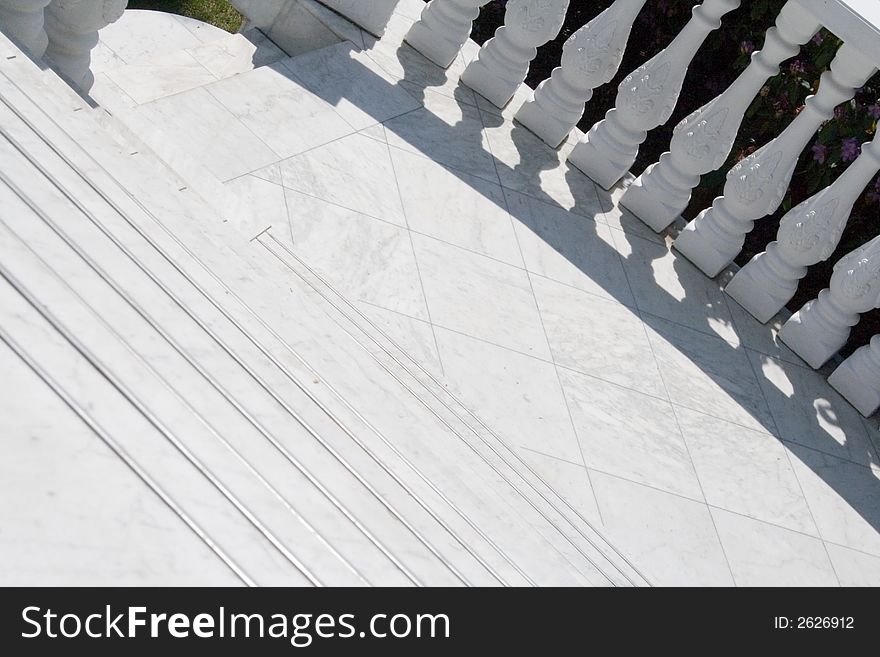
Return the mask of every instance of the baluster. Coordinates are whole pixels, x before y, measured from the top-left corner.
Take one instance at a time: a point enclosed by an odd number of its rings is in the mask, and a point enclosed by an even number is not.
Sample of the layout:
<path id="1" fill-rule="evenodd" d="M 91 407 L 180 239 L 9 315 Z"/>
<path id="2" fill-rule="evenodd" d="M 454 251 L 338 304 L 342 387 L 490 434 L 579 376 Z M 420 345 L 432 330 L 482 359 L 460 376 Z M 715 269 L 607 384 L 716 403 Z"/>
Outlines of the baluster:
<path id="1" fill-rule="evenodd" d="M 789 186 L 799 156 L 821 125 L 832 117 L 835 106 L 853 98 L 856 88 L 861 87 L 875 71 L 873 64 L 855 47 L 844 44 L 838 52 L 829 71 L 823 74 L 817 94 L 807 99 L 805 108 L 779 136 L 736 165 L 728 174 L 723 196 L 716 199 L 711 207 L 704 211 L 682 231 L 673 246 L 710 277 L 714 277 L 738 255 L 742 248 L 746 234 L 754 227 L 754 222 L 778 209 Z"/>
<path id="2" fill-rule="evenodd" d="M 869 344 L 859 349 L 841 364 L 828 379 L 829 383 L 860 411 L 867 418 L 880 408 L 880 335 L 875 335 Z"/>
<path id="3" fill-rule="evenodd" d="M 419 21 L 413 24 L 405 38 L 410 45 L 437 65 L 446 68 L 450 66 L 470 36 L 474 21 L 479 14 L 480 8 L 490 0 L 432 0 L 423 10 Z"/>
<path id="4" fill-rule="evenodd" d="M 764 48 L 759 52 L 753 54 L 751 64 L 724 93 L 683 120 L 675 129 L 669 152 L 663 154 L 658 163 L 652 165 L 630 186 L 621 199 L 622 204 L 658 233 L 664 230 L 684 211 L 701 176 L 721 167 L 729 155 L 747 110 L 768 79 L 778 74 L 780 64 L 800 52 L 800 47 L 819 31 L 820 24 L 794 0 L 790 0 L 783 8 L 774 27 L 767 32 Z"/>
<path id="5" fill-rule="evenodd" d="M 791 300 L 797 290 L 799 281 L 806 275 L 808 267 L 827 260 L 838 246 L 855 202 L 880 169 L 880 132 L 870 144 L 866 144 L 860 157 L 831 185 L 786 214 L 782 221 L 776 240 L 768 246 L 766 252 L 759 254 L 731 280 L 726 289 L 728 294 L 760 321 L 767 322 Z"/>
<path id="6" fill-rule="evenodd" d="M 507 4 L 504 25 L 496 31 L 495 36 L 484 44 L 474 61 L 470 63 L 461 77 L 461 81 L 498 107 L 505 107 L 525 79 L 531 62 L 537 56 L 537 48 L 555 38 L 561 30 L 569 4 L 569 0 L 510 0 Z"/>
<path id="7" fill-rule="evenodd" d="M 873 309 L 880 305 L 880 238 L 879 236 L 843 258 L 835 265 L 829 288 L 822 291 L 816 300 L 809 302 L 786 322 L 778 336 L 812 367 L 819 368 L 844 346 L 849 336 L 851 327 L 858 323 L 860 315 Z"/>
<path id="8" fill-rule="evenodd" d="M 569 156 L 569 161 L 607 190 L 623 177 L 634 163 L 641 145 L 647 137 L 647 132 L 667 122 L 671 116 L 678 101 L 688 67 L 707 36 L 721 25 L 721 17 L 738 7 L 741 0 L 706 0 L 703 4 L 694 8 L 691 20 L 668 47 L 630 75 L 620 84 L 615 106 L 606 115 L 605 119 L 592 127 Z"/>
<path id="9" fill-rule="evenodd" d="M 553 70 L 550 78 L 541 83 L 532 96 L 519 110 L 515 118 L 555 148 L 561 144 L 584 115 L 585 104 L 592 98 L 594 89 L 610 81 L 618 71 L 633 24 L 647 0 L 617 0 L 611 6 L 572 35 L 564 45 L 561 66 Z"/>
<path id="10" fill-rule="evenodd" d="M 44 26 L 44 9 L 50 0 L 0 0 L 0 25 L 5 33 L 14 39 L 35 58 L 42 58 L 48 44 L 48 39 Z"/>
<path id="11" fill-rule="evenodd" d="M 45 22 L 49 43 L 46 55 L 73 84 L 86 91 L 91 88 L 95 78 L 90 70 L 91 50 L 99 43 L 98 31 L 121 17 L 127 4 L 127 0 L 52 0 L 45 12 Z"/>

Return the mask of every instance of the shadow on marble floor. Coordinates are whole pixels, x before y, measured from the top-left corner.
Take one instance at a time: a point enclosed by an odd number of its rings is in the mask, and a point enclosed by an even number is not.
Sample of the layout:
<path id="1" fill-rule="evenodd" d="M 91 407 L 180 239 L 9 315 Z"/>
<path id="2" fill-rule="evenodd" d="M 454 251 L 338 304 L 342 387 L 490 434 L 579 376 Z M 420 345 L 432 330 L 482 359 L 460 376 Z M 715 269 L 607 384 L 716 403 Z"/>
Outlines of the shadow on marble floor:
<path id="1" fill-rule="evenodd" d="M 826 383 L 823 376 L 807 368 L 776 339 L 772 328 L 761 326 L 723 295 L 720 282 L 709 280 L 682 257 L 671 254 L 668 240 L 654 234 L 616 204 L 615 191 L 605 192 L 564 161 L 571 142 L 556 151 L 543 144 L 529 130 L 505 117 L 510 113 L 479 109 L 488 104 L 404 44 L 397 49 L 394 75 L 404 74 L 395 85 L 355 60 L 349 85 L 332 82 L 307 85 L 310 91 L 334 107 L 349 102 L 384 125 L 388 142 L 438 163 L 466 184 L 478 177 L 502 186 L 505 198 L 486 196 L 584 275 L 592 287 L 584 291 L 613 301 L 645 329 L 652 362 L 622 363 L 632 379 L 655 377 L 655 365 L 660 371 L 658 397 L 750 430 L 768 433 L 787 447 L 800 478 L 808 471 L 836 493 L 876 531 L 880 533 L 880 482 L 872 470 L 880 465 L 867 424 Z M 403 89 L 425 106 L 391 120 L 374 108 L 370 99 L 396 93 Z M 460 117 L 452 123 L 435 114 L 433 106 L 447 105 Z M 589 349 L 603 349 L 603 344 L 592 344 L 585 328 L 581 343 Z M 802 485 L 808 502 L 817 484 Z M 822 524 L 818 519 L 820 535 L 832 541 Z M 371 89 L 370 95 L 357 91 L 361 84 Z M 623 278 L 613 271 L 619 261 Z M 461 73 L 454 65 L 452 76 Z"/>

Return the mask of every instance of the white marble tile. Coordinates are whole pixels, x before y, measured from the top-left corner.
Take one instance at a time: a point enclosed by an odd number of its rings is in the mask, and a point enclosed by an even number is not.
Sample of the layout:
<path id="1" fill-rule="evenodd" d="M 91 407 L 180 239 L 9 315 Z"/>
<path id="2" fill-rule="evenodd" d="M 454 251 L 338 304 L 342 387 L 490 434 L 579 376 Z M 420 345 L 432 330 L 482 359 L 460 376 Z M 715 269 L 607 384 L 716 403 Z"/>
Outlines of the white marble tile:
<path id="1" fill-rule="evenodd" d="M 99 38 L 126 63 L 135 63 L 145 58 L 170 53 L 199 45 L 202 41 L 198 36 L 188 29 L 178 17 L 166 12 L 138 10 L 127 10 L 119 20 L 103 28 L 99 33 Z"/>
<path id="2" fill-rule="evenodd" d="M 879 462 L 866 432 L 861 416 L 835 391 L 828 385 L 824 376 L 814 370 L 753 352 L 749 352 L 755 371 L 759 373 L 760 381 L 780 435 L 785 440 L 799 444 L 865 465 Z"/>
<path id="3" fill-rule="evenodd" d="M 880 467 L 867 468 L 808 448 L 788 443 L 787 447 L 792 455 L 792 463 L 823 539 L 861 551 L 880 556 Z"/>
<path id="4" fill-rule="evenodd" d="M 430 159 L 464 172 L 497 183 L 498 179 L 494 160 L 488 147 L 478 111 L 473 107 L 435 93 L 428 93 L 425 98 L 425 107 L 385 122 L 386 131 L 389 144 L 411 152 L 418 153 Z"/>
<path id="5" fill-rule="evenodd" d="M 672 251 L 666 246 L 615 230 L 613 234 L 614 242 L 623 259 L 623 264 L 637 304 L 640 310 L 712 335 L 716 335 L 735 345 L 740 344 L 726 302 L 725 296 L 716 282 L 710 279 L 685 259 Z"/>
<path id="6" fill-rule="evenodd" d="M 226 187 L 230 192 L 234 203 L 229 214 L 230 221 L 247 239 L 251 239 L 267 228 L 273 226 L 282 234 L 289 233 L 287 207 L 283 188 L 262 178 L 248 174 L 227 182 Z"/>
<path id="7" fill-rule="evenodd" d="M 15 531 L 0 531 L 0 549 L 5 557 L 0 565 L 0 583 L 5 586 L 20 585 L 108 586 L 241 585 L 241 581 L 72 411 L 15 356 L 4 345 L 0 350 L 0 368 L 4 373 L 0 388 L 0 432 L 4 437 L 4 458 L 0 460 L 0 512 L 6 528 L 15 527 Z"/>
<path id="8" fill-rule="evenodd" d="M 522 268 L 523 261 L 501 186 L 462 172 L 449 169 L 428 159 L 393 147 L 391 154 L 409 227 L 413 230 Z"/>
<path id="9" fill-rule="evenodd" d="M 585 462 L 591 468 L 685 496 L 698 501 L 704 501 L 699 484 L 672 407 L 668 402 L 561 368 L 560 375 Z"/>
<path id="10" fill-rule="evenodd" d="M 354 300 L 365 301 L 419 319 L 427 319 L 427 312 L 414 256 L 408 234 L 404 229 L 290 190 L 285 190 L 290 220 L 290 232 L 286 237 L 294 252 L 323 275 L 344 295 Z M 276 235 L 279 239 L 283 237 L 278 230 Z"/>
<path id="11" fill-rule="evenodd" d="M 281 186 L 283 185 L 280 167 L 280 163 L 275 163 L 268 166 L 250 172 L 250 175 Z"/>
<path id="12" fill-rule="evenodd" d="M 597 529 L 601 527 L 601 521 L 589 474 L 584 466 L 545 455 L 528 449 L 520 448 L 518 452 L 522 459 L 527 462 L 539 477 L 545 482 L 586 521 L 593 525 Z"/>
<path id="13" fill-rule="evenodd" d="M 403 41 L 413 21 L 399 15 L 393 15 L 382 39 L 378 40 L 369 35 L 364 34 L 364 47 L 368 56 L 409 90 L 417 100 L 421 100 L 432 94 L 438 94 L 450 98 L 455 98 L 462 102 L 475 107 L 476 103 L 475 93 L 460 83 L 459 79 L 465 67 L 465 63 L 458 58 L 447 71 L 436 65 Z"/>
<path id="14" fill-rule="evenodd" d="M 784 445 L 773 435 L 748 429 L 680 406 L 676 411 L 679 423 L 701 482 L 706 501 L 711 505 L 807 534 L 819 535 Z"/>
<path id="15" fill-rule="evenodd" d="M 602 473 L 592 472 L 591 477 L 605 525 L 606 537 L 621 551 L 657 586 L 731 586 L 733 581 L 708 508 L 703 504 Z"/>
<path id="16" fill-rule="evenodd" d="M 841 586 L 848 587 L 880 587 L 880 558 L 834 544 L 826 543 L 827 549 Z"/>
<path id="17" fill-rule="evenodd" d="M 644 315 L 643 317 L 660 371 L 672 402 L 760 431 L 772 433 L 775 426 L 760 386 L 744 349 L 735 347 L 722 339 L 652 316 Z"/>
<path id="18" fill-rule="evenodd" d="M 658 397 L 667 396 L 642 322 L 634 310 L 613 301 L 537 276 L 532 276 L 532 283 L 554 359 L 559 365 Z"/>
<path id="19" fill-rule="evenodd" d="M 268 36 L 291 56 L 299 55 L 323 48 L 329 47 L 340 42 L 342 38 L 320 20 L 299 0 L 292 0 L 284 4 L 268 31 Z"/>
<path id="20" fill-rule="evenodd" d="M 204 44 L 186 51 L 218 79 L 224 79 L 285 58 L 287 55 L 263 35 L 257 44 L 242 35 L 238 34 L 225 39 Z"/>
<path id="21" fill-rule="evenodd" d="M 555 368 L 551 364 L 441 328 L 435 327 L 441 358 L 450 388 L 511 447 L 522 447 L 574 463 L 582 463 L 579 447 L 571 423 Z"/>
<path id="22" fill-rule="evenodd" d="M 344 41 L 350 41 L 360 48 L 364 47 L 364 31 L 352 22 L 325 6 L 315 0 L 298 0 L 299 4 L 314 16 L 328 29 Z"/>
<path id="23" fill-rule="evenodd" d="M 112 48 L 103 41 L 100 41 L 91 51 L 91 55 L 90 70 L 95 74 L 120 66 L 127 64 Z"/>
<path id="24" fill-rule="evenodd" d="M 603 213 L 596 194 L 594 183 L 580 171 L 567 163 L 562 153 L 551 148 L 533 133 L 520 124 L 502 120 L 494 115 L 482 113 L 482 119 L 485 125 L 488 144 L 497 162 L 499 179 L 504 187 L 530 195 L 564 209 L 595 219 Z"/>
<path id="25" fill-rule="evenodd" d="M 400 226 L 407 226 L 393 166 L 387 145 L 359 134 L 353 134 L 284 161 L 279 165 L 284 186 L 377 218 L 380 218 Z"/>
<path id="26" fill-rule="evenodd" d="M 387 138 L 384 125 L 380 124 L 375 124 L 377 125 L 370 126 L 362 130 L 358 131 L 358 134 L 374 139 L 382 143 L 387 144 Z"/>
<path id="27" fill-rule="evenodd" d="M 307 90 L 329 103 L 354 129 L 361 129 L 420 108 L 422 104 L 406 91 L 398 86 L 397 81 L 386 73 L 362 51 L 358 50 L 351 42 L 344 42 L 339 45 L 319 50 L 284 61 L 284 65 Z"/>
<path id="28" fill-rule="evenodd" d="M 555 205 L 545 203 L 527 195 L 506 190 L 505 193 L 526 267 L 532 272 L 579 289 L 612 299 L 629 306 L 636 306 L 619 255 L 614 247 L 611 229 L 579 214 L 567 211 Z"/>
<path id="29" fill-rule="evenodd" d="M 510 349 L 549 360 L 550 353 L 526 271 L 414 233 L 413 240 L 433 324 L 467 334 Z"/>
<path id="30" fill-rule="evenodd" d="M 149 141 L 153 139 L 173 144 L 203 164 L 205 168 L 222 181 L 228 180 L 277 161 L 279 157 L 271 150 L 204 89 L 197 89 L 159 100 L 137 108 L 136 113 L 142 125 L 153 127 L 153 135 L 149 140 L 140 129 L 139 134 Z"/>
<path id="31" fill-rule="evenodd" d="M 722 510 L 712 509 L 712 514 L 736 583 L 746 587 L 767 586 L 777 587 L 838 586 L 838 581 L 822 540 Z"/>
<path id="32" fill-rule="evenodd" d="M 230 33 L 220 28 L 197 19 L 181 15 L 173 14 L 174 19 L 179 23 L 199 40 L 203 43 L 211 43 L 228 37 Z"/>
<path id="33" fill-rule="evenodd" d="M 794 364 L 806 365 L 801 359 L 783 343 L 778 338 L 778 333 L 782 326 L 791 314 L 785 310 L 765 324 L 761 324 L 736 302 L 728 297 L 728 308 L 732 317 L 735 330 L 742 344 L 750 349 Z"/>
<path id="34" fill-rule="evenodd" d="M 356 302 L 357 309 L 362 313 L 383 333 L 389 338 L 419 365 L 435 377 L 439 378 L 443 376 L 443 371 L 436 344 L 432 327 L 428 322 L 410 317 L 370 304 L 362 302 Z"/>
<path id="35" fill-rule="evenodd" d="M 258 136 L 282 158 L 289 157 L 352 133 L 354 129 L 326 102 L 310 93 L 291 77 L 290 73 L 280 62 L 270 65 L 210 85 L 205 88 L 244 124 Z"/>
<path id="36" fill-rule="evenodd" d="M 143 63 L 136 63 L 110 69 L 105 74 L 140 105 L 145 103 L 207 85 L 215 81 L 215 76 L 205 68 L 187 51 L 179 51 L 173 53 L 151 57 Z"/>
<path id="37" fill-rule="evenodd" d="M 603 212 L 602 220 L 611 227 L 622 231 L 627 234 L 631 234 L 661 244 L 666 244 L 665 236 L 656 233 L 629 211 L 622 207 L 619 202 L 626 190 L 628 185 L 635 178 L 629 174 L 624 180 L 618 183 L 610 190 L 604 190 L 597 185 L 594 185 L 599 202 Z"/>

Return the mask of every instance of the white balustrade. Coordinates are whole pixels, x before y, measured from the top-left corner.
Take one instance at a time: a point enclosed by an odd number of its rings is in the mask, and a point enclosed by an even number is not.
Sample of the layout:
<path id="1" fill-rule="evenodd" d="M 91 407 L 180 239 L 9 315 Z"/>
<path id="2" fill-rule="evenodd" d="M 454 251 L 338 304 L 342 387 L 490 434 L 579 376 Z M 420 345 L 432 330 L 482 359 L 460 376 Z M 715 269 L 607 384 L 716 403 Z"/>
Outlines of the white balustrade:
<path id="1" fill-rule="evenodd" d="M 831 65 L 831 70 L 823 74 L 817 94 L 808 98 L 804 109 L 779 136 L 736 165 L 728 174 L 723 196 L 716 199 L 711 208 L 705 210 L 685 228 L 675 242 L 675 248 L 709 276 L 714 277 L 734 260 L 741 250 L 746 236 L 757 220 L 776 211 L 780 206 L 789 187 L 799 156 L 821 125 L 832 117 L 836 106 L 853 98 L 856 88 L 861 87 L 875 71 L 873 63 L 864 57 L 858 47 L 844 43 Z"/>
<path id="2" fill-rule="evenodd" d="M 46 55 L 73 84 L 84 90 L 89 90 L 94 82 L 94 76 L 90 70 L 91 52 L 98 42 L 98 31 L 121 17 L 127 4 L 127 0 L 52 0 L 45 12 L 45 26 L 49 41 Z"/>
<path id="3" fill-rule="evenodd" d="M 880 334 L 871 339 L 870 344 L 859 349 L 836 369 L 828 379 L 829 383 L 860 411 L 867 418 L 880 408 Z"/>
<path id="4" fill-rule="evenodd" d="M 535 133 L 551 146 L 558 147 L 582 118 L 586 103 L 593 97 L 593 90 L 611 80 L 619 69 L 634 21 L 645 4 L 646 0 L 617 0 L 611 6 L 572 35 L 564 45 L 561 66 L 553 70 L 550 78 L 541 83 L 532 96 L 521 108 L 515 118 Z"/>
<path id="5" fill-rule="evenodd" d="M 784 325 L 778 337 L 814 368 L 819 368 L 843 347 L 849 338 L 851 327 L 858 323 L 861 314 L 880 306 L 880 236 L 847 255 L 835 265 L 830 287 L 820 292 L 816 300 L 809 302 Z"/>
<path id="6" fill-rule="evenodd" d="M 525 79 L 531 62 L 537 56 L 537 48 L 555 38 L 561 30 L 569 4 L 569 0 L 510 0 L 507 4 L 504 25 L 498 29 L 494 37 L 484 44 L 474 61 L 470 63 L 460 80 L 498 107 L 506 106 Z"/>
<path id="7" fill-rule="evenodd" d="M 609 189 L 625 175 L 636 160 L 640 146 L 647 137 L 647 132 L 668 122 L 676 106 L 688 68 L 699 48 L 711 32 L 720 27 L 722 17 L 740 5 L 740 0 L 706 0 L 703 4 L 694 8 L 692 18 L 669 46 L 631 74 L 621 83 L 614 108 L 584 136 L 569 156 L 569 161 L 604 188 Z"/>
<path id="8" fill-rule="evenodd" d="M 450 66 L 470 36 L 474 21 L 479 14 L 480 8 L 490 0 L 431 0 L 423 10 L 419 21 L 413 25 L 404 39 L 413 47 L 439 66 L 446 68 Z"/>
<path id="9" fill-rule="evenodd" d="M 789 0 L 777 18 L 776 25 L 767 32 L 764 48 L 753 54 L 751 64 L 724 93 L 683 120 L 675 129 L 669 152 L 663 154 L 658 163 L 650 166 L 627 190 L 620 202 L 655 231 L 660 232 L 673 223 L 687 206 L 693 190 L 699 183 L 700 177 L 721 167 L 729 156 L 747 110 L 768 79 L 778 74 L 780 64 L 798 53 L 802 45 L 817 33 L 820 27 L 816 18 L 800 6 L 796 0 Z"/>
<path id="10" fill-rule="evenodd" d="M 383 35 L 390 19 L 400 0 L 317 0 L 323 4 L 344 16 L 368 32 L 379 37 Z"/>
<path id="11" fill-rule="evenodd" d="M 827 260 L 837 248 L 854 205 L 864 190 L 880 169 L 880 132 L 872 142 L 864 146 L 861 156 L 831 185 L 790 211 L 782 220 L 776 241 L 772 242 L 764 253 L 759 254 L 732 279 L 726 289 L 728 294 L 760 321 L 766 322 L 784 307 L 795 294 L 800 280 L 806 275 L 808 267 Z"/>
<path id="12" fill-rule="evenodd" d="M 9 36 L 15 40 L 34 57 L 39 58 L 43 55 L 48 44 L 48 39 L 44 26 L 44 10 L 51 0 L 0 0 L 0 28 Z"/>

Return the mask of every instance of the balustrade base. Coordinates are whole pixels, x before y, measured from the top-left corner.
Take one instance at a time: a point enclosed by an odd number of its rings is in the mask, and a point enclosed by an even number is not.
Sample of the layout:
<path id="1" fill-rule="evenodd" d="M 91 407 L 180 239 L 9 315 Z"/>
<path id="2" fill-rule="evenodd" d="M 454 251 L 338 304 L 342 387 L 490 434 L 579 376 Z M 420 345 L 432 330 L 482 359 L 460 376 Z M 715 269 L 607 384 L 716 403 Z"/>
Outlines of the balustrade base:
<path id="1" fill-rule="evenodd" d="M 681 209 L 662 202 L 654 190 L 650 190 L 643 183 L 644 177 L 657 165 L 653 165 L 631 184 L 620 200 L 620 205 L 627 209 L 658 234 L 662 232 L 676 221 L 680 216 Z"/>
<path id="2" fill-rule="evenodd" d="M 739 271 L 725 288 L 726 294 L 734 300 L 761 323 L 766 323 L 785 307 L 786 303 L 791 300 L 797 290 L 797 280 L 791 288 L 783 288 L 778 285 L 774 285 L 767 275 L 760 277 L 755 274 L 760 270 L 761 260 L 767 256 L 763 253 L 758 255 L 750 262 L 748 266 Z"/>
<path id="3" fill-rule="evenodd" d="M 880 386 L 876 371 L 867 365 L 868 353 L 871 348 L 868 344 L 857 351 L 834 371 L 827 381 L 835 389 L 855 407 L 863 416 L 868 417 L 880 409 Z"/>
<path id="4" fill-rule="evenodd" d="M 561 117 L 547 112 L 533 97 L 522 106 L 515 116 L 516 120 L 522 124 L 553 148 L 558 148 L 563 144 L 572 132 L 572 125 L 576 124 L 580 117 Z"/>
<path id="5" fill-rule="evenodd" d="M 617 184 L 628 172 L 628 166 L 612 162 L 608 155 L 602 152 L 591 143 L 588 134 L 587 138 L 581 140 L 573 150 L 568 159 L 569 163 L 576 167 L 605 190 L 609 190 Z"/>
<path id="6" fill-rule="evenodd" d="M 435 30 L 430 29 L 420 22 L 416 22 L 410 29 L 405 38 L 407 43 L 435 64 L 445 69 L 449 68 L 456 59 L 464 44 L 451 41 L 443 36 Z"/>
<path id="7" fill-rule="evenodd" d="M 470 64 L 460 78 L 461 82 L 479 94 L 500 109 L 506 107 L 512 99 L 523 80 L 506 80 L 499 75 L 497 71 L 493 71 L 478 59 Z"/>
<path id="8" fill-rule="evenodd" d="M 707 241 L 701 233 L 696 223 L 698 219 L 686 226 L 673 244 L 673 248 L 711 278 L 718 276 L 723 270 L 731 264 L 736 254 L 732 255 L 727 252 L 721 252 Z"/>
<path id="9" fill-rule="evenodd" d="M 814 369 L 818 369 L 831 359 L 845 344 L 849 334 L 848 330 L 842 337 L 830 333 L 825 329 L 815 325 L 815 321 L 811 321 L 810 310 L 816 300 L 805 305 L 803 309 L 791 317 L 781 330 L 778 337 L 782 341 L 808 364 Z"/>

